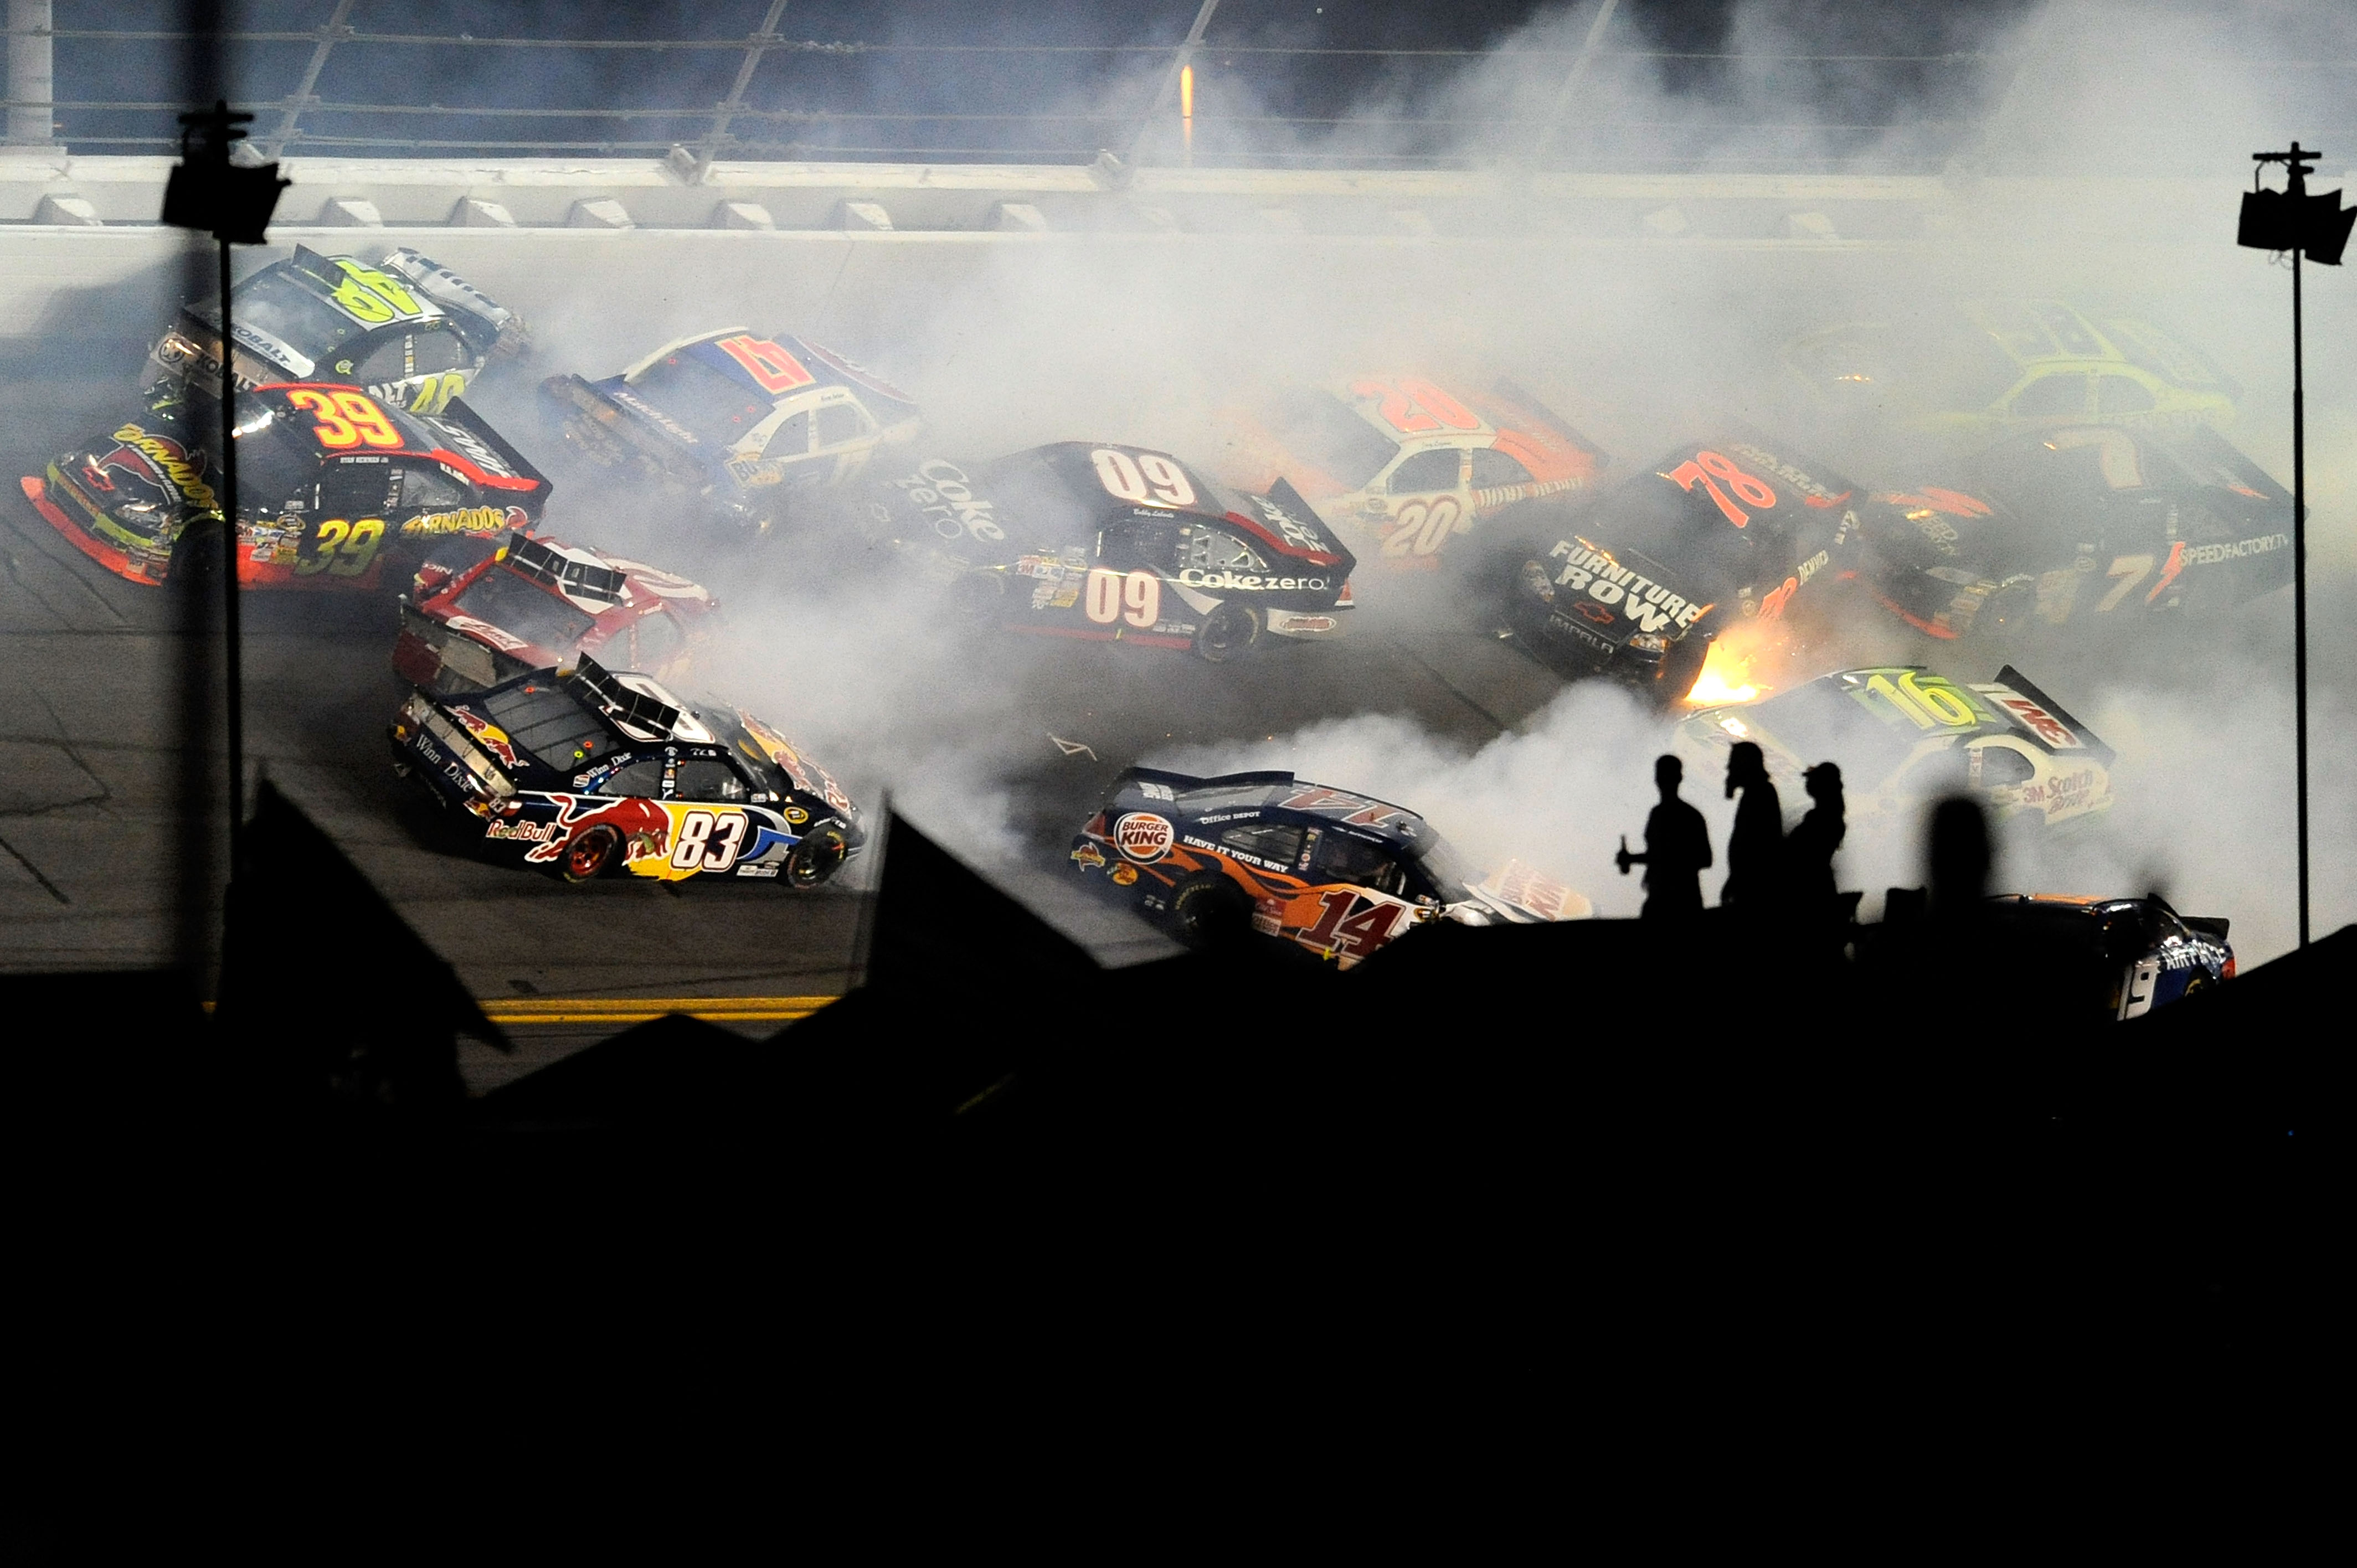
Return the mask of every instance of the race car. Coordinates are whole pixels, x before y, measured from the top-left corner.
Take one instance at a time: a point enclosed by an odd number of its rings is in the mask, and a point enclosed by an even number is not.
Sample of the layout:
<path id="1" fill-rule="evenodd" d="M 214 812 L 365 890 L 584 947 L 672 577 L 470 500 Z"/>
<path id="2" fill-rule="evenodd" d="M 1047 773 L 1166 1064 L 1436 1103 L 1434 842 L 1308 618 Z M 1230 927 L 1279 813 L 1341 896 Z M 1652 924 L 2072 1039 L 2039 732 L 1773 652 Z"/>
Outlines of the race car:
<path id="1" fill-rule="evenodd" d="M 1383 568 L 1426 570 L 1435 567 L 1449 540 L 1513 503 L 1587 488 L 1604 459 L 1594 447 L 1522 388 L 1501 380 L 1488 392 L 1454 395 L 1425 378 L 1387 374 L 1356 377 L 1330 388 L 1295 387 L 1261 409 L 1230 415 L 1231 440 L 1222 472 L 1243 490 L 1262 491 L 1286 478 L 1326 522 L 1361 539 Z"/>
<path id="2" fill-rule="evenodd" d="M 479 378 L 491 359 L 519 353 L 527 341 L 522 318 L 485 296 L 456 274 L 412 249 L 399 249 L 373 265 L 352 256 L 325 256 L 297 244 L 292 257 L 261 270 L 231 287 L 232 376 L 247 391 L 269 382 L 329 382 L 360 386 L 378 402 L 430 415 L 440 413 Z M 221 369 L 221 316 L 218 299 L 187 306 L 150 351 L 143 384 L 151 401 L 176 392 L 193 375 L 218 388 Z"/>
<path id="3" fill-rule="evenodd" d="M 2111 426 L 2074 425 L 2008 438 L 1963 461 L 1953 487 L 1938 485 L 1876 495 L 1861 510 L 1861 575 L 1883 607 L 1920 630 L 1941 639 L 2015 632 L 2036 623 L 2095 630 L 2134 624 L 2153 614 L 2212 613 L 2231 609 L 2290 583 L 2290 495 L 2218 434 L 2203 426 L 2133 432 Z"/>
<path id="4" fill-rule="evenodd" d="M 914 401 L 877 375 L 823 347 L 801 338 L 759 338 L 745 328 L 727 328 L 670 342 L 614 376 L 593 381 L 570 374 L 552 377 L 542 384 L 543 407 L 573 448 L 601 466 L 633 474 L 694 499 L 711 517 L 758 532 L 769 532 L 808 491 L 843 483 L 861 473 L 879 448 L 912 440 L 920 422 Z"/>
<path id="5" fill-rule="evenodd" d="M 524 865 L 549 867 L 576 883 L 615 873 L 673 883 L 700 875 L 777 880 L 798 889 L 825 883 L 866 841 L 856 808 L 834 779 L 780 734 L 748 714 L 717 703 L 690 706 L 649 674 L 606 670 L 586 655 L 571 669 L 531 673 L 479 692 L 412 695 L 389 727 L 394 769 L 480 827 L 480 841 Z"/>
<path id="6" fill-rule="evenodd" d="M 1169 454 L 1127 446 L 1065 441 L 977 464 L 928 456 L 899 478 L 872 487 L 850 507 L 849 523 L 887 555 L 942 586 L 964 616 L 978 624 L 1039 635 L 1191 650 L 1215 663 L 1246 652 L 1265 637 L 1320 640 L 1342 632 L 1355 559 L 1291 487 L 1281 480 L 1265 496 L 1224 490 Z"/>
<path id="7" fill-rule="evenodd" d="M 710 637 L 716 602 L 704 586 L 637 562 L 519 533 L 510 535 L 491 556 L 461 571 L 434 561 L 422 565 L 400 607 L 401 628 L 393 654 L 395 671 L 414 685 L 435 693 L 483 690 L 529 672 L 569 663 L 576 653 L 602 655 L 616 664 L 673 680 L 687 668 L 693 650 Z"/>
<path id="8" fill-rule="evenodd" d="M 1673 745 L 1703 777 L 1717 778 L 1734 743 L 1756 742 L 1784 799 L 1798 799 L 1803 768 L 1824 760 L 1839 764 L 1846 782 L 1847 819 L 1852 825 L 1911 822 L 1914 811 L 1943 795 L 1964 793 L 1980 800 L 1994 819 L 2031 816 L 2050 826 L 2089 819 L 2111 809 L 2113 749 L 2008 664 L 1992 683 L 1962 683 L 1921 667 L 1864 668 L 1836 671 L 1751 704 L 1705 708 L 1680 723 Z"/>
<path id="9" fill-rule="evenodd" d="M 551 484 L 460 400 L 433 416 L 406 412 L 347 385 L 266 384 L 238 398 L 239 513 L 236 522 L 237 578 L 250 587 L 374 590 L 393 561 L 401 582 L 426 554 L 531 526 L 545 504 Z M 166 581 L 189 523 L 221 515 L 208 447 L 219 446 L 218 403 L 194 395 L 168 397 L 104 435 L 60 455 L 20 487 L 39 513 L 81 552 L 119 577 L 146 585 Z"/>
<path id="10" fill-rule="evenodd" d="M 1968 439 L 2046 424 L 2094 421 L 2151 429 L 2231 424 L 2241 388 L 2205 356 L 2141 317 L 2115 311 L 2088 315 L 2057 300 L 1984 299 L 1888 320 L 1848 323 L 1813 332 L 1787 346 L 1783 362 L 1827 413 Z"/>
<path id="11" fill-rule="evenodd" d="M 1759 626 L 1781 640 L 1809 634 L 1855 551 L 1858 521 L 1856 488 L 1821 465 L 1770 447 L 1766 437 L 1738 430 L 1720 439 L 1680 446 L 1654 466 L 1584 501 L 1541 500 L 1511 508 L 1491 524 L 1494 539 L 1475 560 L 1475 598 L 1497 632 L 1566 676 L 1600 674 L 1632 684 L 1667 703 L 1685 697 L 1704 665 L 1709 642 L 1733 626 Z"/>
<path id="12" fill-rule="evenodd" d="M 1069 857 L 1084 882 L 1194 946 L 1216 938 L 1223 923 L 1290 942 L 1347 969 L 1423 922 L 1442 918 L 1476 925 L 1586 918 L 1593 912 L 1585 897 L 1517 860 L 1476 885 L 1438 834 L 1416 813 L 1363 795 L 1297 780 L 1290 771 L 1257 771 L 1203 778 L 1134 767 L 1121 775 L 1097 813 L 1073 840 Z"/>
<path id="13" fill-rule="evenodd" d="M 2139 1016 L 2233 978 L 2237 968 L 2226 918 L 2181 916 L 2158 895 L 2132 898 L 2011 894 L 1989 899 L 1989 912 L 2000 925 L 2034 940 L 2040 950 L 2067 959 L 2075 975 L 2071 991 L 2084 1005 L 2072 1008 L 2122 1021 Z"/>

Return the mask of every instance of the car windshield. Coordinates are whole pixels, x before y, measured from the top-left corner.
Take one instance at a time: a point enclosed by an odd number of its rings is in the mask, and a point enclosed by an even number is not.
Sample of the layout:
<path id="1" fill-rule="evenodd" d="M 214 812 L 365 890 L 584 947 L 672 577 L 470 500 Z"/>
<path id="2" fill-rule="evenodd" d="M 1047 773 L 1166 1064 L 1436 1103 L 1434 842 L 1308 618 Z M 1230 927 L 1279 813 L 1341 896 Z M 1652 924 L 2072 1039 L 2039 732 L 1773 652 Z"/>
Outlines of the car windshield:
<path id="1" fill-rule="evenodd" d="M 971 488 L 974 498 L 992 503 L 998 521 L 1009 537 L 1029 546 L 1049 548 L 1091 542 L 1111 499 L 1092 479 L 1085 489 L 1078 491 L 1039 453 L 1026 451 L 979 467 Z"/>
<path id="2" fill-rule="evenodd" d="M 307 489 L 319 477 L 318 446 L 306 434 L 252 401 L 240 398 L 238 451 L 243 514 L 272 510 L 300 496 L 307 499 Z M 217 420 L 218 403 L 191 403 L 188 413 L 210 412 Z"/>
<path id="3" fill-rule="evenodd" d="M 361 326 L 315 295 L 285 272 L 264 271 L 232 290 L 234 323 L 261 330 L 317 360 L 361 330 Z"/>
<path id="4" fill-rule="evenodd" d="M 738 379 L 682 349 L 654 363 L 630 382 L 631 389 L 699 436 L 731 446 L 774 412 L 772 403 L 751 391 Z"/>
<path id="5" fill-rule="evenodd" d="M 1904 762 L 1923 734 L 1893 707 L 1886 715 L 1878 698 L 1870 703 L 1863 688 L 1850 688 L 1835 678 L 1813 682 L 1730 715 L 1738 723 L 1764 732 L 1786 748 L 1803 766 L 1829 760 L 1840 765 L 1846 776 L 1865 786 L 1878 785 Z"/>
<path id="6" fill-rule="evenodd" d="M 1690 493 L 1660 473 L 1648 471 L 1631 478 L 1595 515 L 1599 544 L 1621 556 L 1630 545 L 1652 556 L 1672 574 L 1680 591 L 1696 597 L 1725 598 L 1749 579 L 1750 558 L 1766 531 L 1756 525 L 1741 531 L 1733 527 L 1701 485 Z M 1643 564 L 1623 559 L 1623 563 L 1645 570 Z"/>
<path id="7" fill-rule="evenodd" d="M 1335 396 L 1321 391 L 1296 388 L 1266 411 L 1270 428 L 1287 450 L 1312 463 L 1348 489 L 1357 489 L 1370 482 L 1398 448 Z"/>
<path id="8" fill-rule="evenodd" d="M 1478 878 L 1446 841 L 1434 837 L 1426 843 L 1415 864 L 1434 887 L 1437 895 L 1444 903 L 1462 902 L 1472 897 L 1470 887 Z"/>
<path id="9" fill-rule="evenodd" d="M 479 703 L 516 744 L 558 771 L 572 771 L 607 755 L 614 747 L 610 733 L 600 718 L 586 710 L 567 691 L 536 679 L 490 693 Z"/>
<path id="10" fill-rule="evenodd" d="M 571 651 L 594 624 L 595 618 L 548 589 L 499 565 L 493 565 L 465 589 L 457 601 L 456 609 L 561 656 Z"/>

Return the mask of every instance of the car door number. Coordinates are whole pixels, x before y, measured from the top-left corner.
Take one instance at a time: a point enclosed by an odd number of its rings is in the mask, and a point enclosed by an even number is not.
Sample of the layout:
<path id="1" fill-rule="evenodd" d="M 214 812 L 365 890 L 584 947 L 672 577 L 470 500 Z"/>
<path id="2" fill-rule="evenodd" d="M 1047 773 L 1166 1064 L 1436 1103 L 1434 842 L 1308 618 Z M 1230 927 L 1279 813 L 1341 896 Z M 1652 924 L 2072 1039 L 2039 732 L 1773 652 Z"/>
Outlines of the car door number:
<path id="1" fill-rule="evenodd" d="M 683 871 L 725 872 L 734 865 L 745 837 L 748 819 L 740 812 L 717 813 L 699 809 L 687 811 L 682 815 L 670 858 L 671 866 Z"/>

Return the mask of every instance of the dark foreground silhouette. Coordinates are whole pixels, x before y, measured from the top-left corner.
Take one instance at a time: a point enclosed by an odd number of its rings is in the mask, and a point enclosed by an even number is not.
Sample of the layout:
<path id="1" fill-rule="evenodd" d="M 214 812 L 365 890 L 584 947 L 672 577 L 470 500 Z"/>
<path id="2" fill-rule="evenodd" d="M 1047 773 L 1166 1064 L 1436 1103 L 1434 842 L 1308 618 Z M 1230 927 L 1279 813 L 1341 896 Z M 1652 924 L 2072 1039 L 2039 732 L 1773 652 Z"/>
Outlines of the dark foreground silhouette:
<path id="1" fill-rule="evenodd" d="M 2155 1016 L 2119 1026 L 2049 1006 L 2039 968 L 1983 924 L 1969 843 L 1938 862 L 1953 878 L 1913 922 L 1860 932 L 1859 957 L 1715 909 L 1678 921 L 1427 928 L 1343 976 L 1243 942 L 1111 972 L 902 821 L 890 822 L 861 988 L 766 1041 L 673 1017 L 631 1030 L 472 1101 L 457 1090 L 456 1035 L 489 1031 L 452 978 L 301 813 L 265 788 L 241 877 L 218 1015 L 167 975 L 53 975 L 5 983 L 18 1036 L 9 1143 L 29 1278 L 140 1280 L 111 1309 L 173 1322 L 218 1279 L 302 1283 L 265 1309 L 316 1327 L 398 1302 L 413 1334 L 463 1324 L 515 1356 L 531 1334 L 491 1305 L 523 1279 L 571 1280 L 559 1320 L 697 1316 L 699 1336 L 748 1333 L 809 1379 L 881 1377 L 922 1365 L 935 1380 L 1071 1378 L 1132 1388 L 1200 1376 L 1353 1391 L 1514 1386 L 1540 1402 L 1632 1400 L 2045 1399 L 2064 1386 L 2185 1401 L 2236 1397 L 2293 1375 L 2321 1342 L 2322 1117 L 2337 1118 L 2325 985 L 2357 957 L 2357 927 Z M 267 935 L 294 925 L 366 945 L 349 967 L 317 967 Z"/>

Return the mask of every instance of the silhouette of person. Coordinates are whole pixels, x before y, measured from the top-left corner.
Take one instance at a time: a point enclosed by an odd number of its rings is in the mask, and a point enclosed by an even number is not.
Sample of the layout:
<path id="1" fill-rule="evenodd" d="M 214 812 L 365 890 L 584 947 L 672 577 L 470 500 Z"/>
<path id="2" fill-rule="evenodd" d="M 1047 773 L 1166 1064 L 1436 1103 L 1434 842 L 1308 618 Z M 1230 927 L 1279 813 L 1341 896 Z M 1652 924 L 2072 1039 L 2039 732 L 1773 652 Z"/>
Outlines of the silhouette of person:
<path id="1" fill-rule="evenodd" d="M 1978 803 L 1966 796 L 1940 800 L 1931 816 L 1929 854 L 1929 916 L 1945 923 L 1971 923 L 1982 917 L 1987 880 L 1993 858 L 1986 820 Z"/>
<path id="2" fill-rule="evenodd" d="M 1796 916 L 1813 929 L 1831 925 L 1838 895 L 1831 861 L 1846 835 L 1845 801 L 1839 766 L 1825 761 L 1805 770 L 1802 777 L 1813 805 L 1783 843 L 1788 886 Z"/>
<path id="3" fill-rule="evenodd" d="M 1770 911 L 1783 899 L 1783 832 L 1779 795 L 1765 768 L 1763 753 L 1756 742 L 1736 742 L 1728 754 L 1726 789 L 1728 799 L 1743 791 L 1727 847 L 1729 875 L 1722 889 L 1721 904 L 1757 914 Z"/>
<path id="4" fill-rule="evenodd" d="M 1641 854 L 1629 852 L 1624 839 L 1615 860 L 1624 876 L 1632 864 L 1647 866 L 1644 883 L 1647 894 L 1641 916 L 1647 920 L 1678 920 L 1699 917 L 1703 908 L 1698 873 L 1714 863 L 1706 826 L 1699 811 L 1678 796 L 1684 768 L 1676 756 L 1659 757 L 1653 771 L 1662 800 L 1649 815 L 1645 830 L 1646 849 Z"/>

